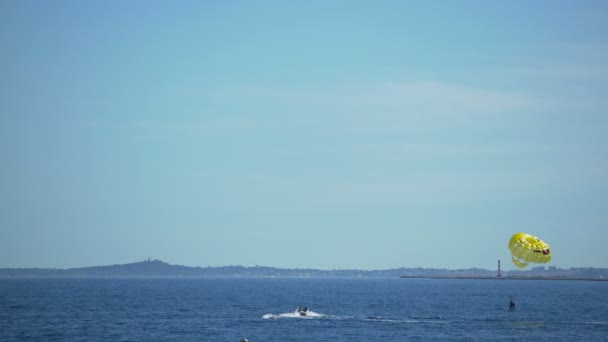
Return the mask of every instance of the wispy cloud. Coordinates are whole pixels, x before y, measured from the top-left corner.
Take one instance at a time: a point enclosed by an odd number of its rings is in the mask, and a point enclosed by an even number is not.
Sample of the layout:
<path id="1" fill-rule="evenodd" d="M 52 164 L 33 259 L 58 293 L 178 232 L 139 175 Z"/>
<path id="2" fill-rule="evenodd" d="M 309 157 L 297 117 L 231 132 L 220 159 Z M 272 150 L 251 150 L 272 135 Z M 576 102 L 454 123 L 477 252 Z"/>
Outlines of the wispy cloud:
<path id="1" fill-rule="evenodd" d="M 177 133 L 207 131 L 224 130 L 252 129 L 265 127 L 262 121 L 249 118 L 211 118 L 207 119 L 157 120 L 147 119 L 124 122 L 123 126 L 126 128 L 143 131 L 158 131 L 163 130 Z"/>
<path id="2" fill-rule="evenodd" d="M 443 156 L 447 155 L 462 156 L 468 156 L 517 155 L 563 151 L 568 145 L 561 144 L 517 143 L 486 144 L 444 143 L 421 142 L 402 142 L 404 143 L 381 144 L 359 144 L 354 146 L 357 152 L 375 155 L 394 156 L 410 156 L 414 154 L 433 156 Z"/>
<path id="3" fill-rule="evenodd" d="M 354 107 L 366 109 L 386 109 L 446 116 L 484 114 L 519 111 L 543 108 L 550 106 L 550 102 L 545 99 L 511 91 L 501 90 L 430 80 L 403 82 L 383 82 L 367 85 L 344 85 L 321 89 L 313 89 L 291 88 L 267 86 L 242 86 L 222 90 L 220 95 L 228 99 L 240 98 L 241 99 L 297 105 L 335 106 Z"/>
<path id="4" fill-rule="evenodd" d="M 506 69 L 504 73 L 507 74 L 529 77 L 539 77 L 566 80 L 598 80 L 608 78 L 608 64 L 596 63 L 591 63 L 587 64 L 547 64 L 532 66 L 515 67 Z"/>
<path id="5" fill-rule="evenodd" d="M 544 105 L 543 101 L 525 95 L 512 92 L 487 89 L 474 87 L 461 84 L 456 84 L 434 81 L 420 81 L 408 83 L 386 83 L 378 85 L 352 98 L 354 104 L 391 105 L 423 109 L 429 112 L 435 112 L 447 115 L 462 113 L 491 113 L 527 109 Z"/>
<path id="6" fill-rule="evenodd" d="M 604 79 L 608 77 L 608 45 L 601 44 L 568 43 L 547 46 L 535 55 L 519 56 L 501 56 L 493 59 L 494 63 L 498 63 L 503 66 L 490 70 L 500 77 L 527 79 L 533 82 L 539 78 L 544 79 L 559 80 L 562 86 L 567 86 L 569 81 L 595 81 Z"/>

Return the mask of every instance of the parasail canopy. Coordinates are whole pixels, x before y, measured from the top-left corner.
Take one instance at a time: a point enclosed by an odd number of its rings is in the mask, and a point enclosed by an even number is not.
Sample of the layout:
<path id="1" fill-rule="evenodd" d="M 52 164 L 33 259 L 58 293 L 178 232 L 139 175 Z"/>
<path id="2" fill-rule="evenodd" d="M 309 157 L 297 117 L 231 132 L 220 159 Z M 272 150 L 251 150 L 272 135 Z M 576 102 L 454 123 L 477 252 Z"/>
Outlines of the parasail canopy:
<path id="1" fill-rule="evenodd" d="M 509 242 L 508 247 L 511 253 L 514 264 L 519 268 L 523 269 L 530 263 L 548 263 L 551 259 L 551 253 L 549 245 L 537 237 L 529 234 L 520 232 L 514 235 Z"/>

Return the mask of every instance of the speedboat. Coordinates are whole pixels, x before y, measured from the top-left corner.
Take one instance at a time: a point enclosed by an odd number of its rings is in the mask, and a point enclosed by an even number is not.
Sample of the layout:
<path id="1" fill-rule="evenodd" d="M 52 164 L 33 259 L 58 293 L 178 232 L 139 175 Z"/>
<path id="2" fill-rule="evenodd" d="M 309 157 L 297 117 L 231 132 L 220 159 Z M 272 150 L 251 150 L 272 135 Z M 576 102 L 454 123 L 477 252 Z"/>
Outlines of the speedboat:
<path id="1" fill-rule="evenodd" d="M 298 307 L 294 313 L 297 314 L 299 314 L 301 316 L 306 316 L 309 312 L 310 310 L 306 307 Z"/>

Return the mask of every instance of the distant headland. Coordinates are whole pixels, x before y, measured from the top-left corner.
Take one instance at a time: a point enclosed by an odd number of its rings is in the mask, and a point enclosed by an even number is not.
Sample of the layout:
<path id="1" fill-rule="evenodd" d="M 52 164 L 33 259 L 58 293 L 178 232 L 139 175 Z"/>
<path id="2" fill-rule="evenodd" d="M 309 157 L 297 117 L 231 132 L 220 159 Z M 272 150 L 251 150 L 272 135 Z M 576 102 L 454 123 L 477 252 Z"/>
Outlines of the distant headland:
<path id="1" fill-rule="evenodd" d="M 561 280 L 608 280 L 608 268 L 578 268 L 562 269 L 551 266 L 547 268 L 541 266 L 522 271 L 503 271 L 500 278 L 495 271 L 476 268 L 450 270 L 452 269 L 399 268 L 380 270 L 339 269 L 335 270 L 304 269 L 298 268 L 290 269 L 260 266 L 249 267 L 239 266 L 207 267 L 194 267 L 179 265 L 174 265 L 158 260 L 148 260 L 124 264 L 61 269 L 55 268 L 0 268 L 0 279 L 15 278 L 156 278 L 173 277 L 193 278 L 216 277 L 250 277 L 321 278 L 364 278 L 431 278 L 454 279 L 524 279 Z"/>

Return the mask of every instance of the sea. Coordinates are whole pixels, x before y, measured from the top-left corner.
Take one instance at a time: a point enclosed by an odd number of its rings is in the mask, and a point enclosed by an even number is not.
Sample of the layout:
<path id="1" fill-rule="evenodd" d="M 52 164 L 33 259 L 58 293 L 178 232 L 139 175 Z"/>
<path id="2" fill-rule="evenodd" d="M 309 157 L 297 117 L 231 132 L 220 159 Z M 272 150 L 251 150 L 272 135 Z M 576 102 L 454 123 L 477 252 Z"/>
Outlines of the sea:
<path id="1" fill-rule="evenodd" d="M 170 279 L 0 279 L 0 341 L 220 341 L 239 342 L 246 338 L 249 342 L 274 341 L 578 341 L 608 341 L 608 282 L 598 281 L 499 280 L 368 278 L 252 278 Z M 297 307 L 308 306 L 310 315 L 304 316 L 294 313 Z M 510 312 L 509 303 L 512 298 L 517 308 Z"/>

